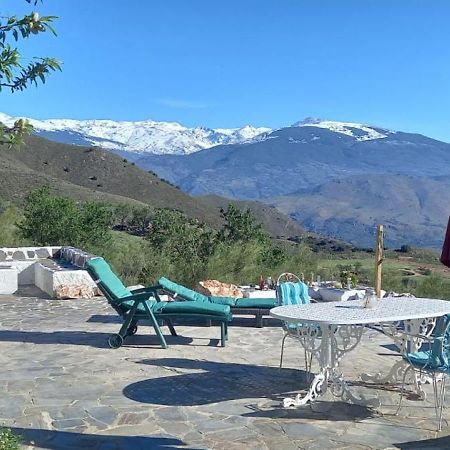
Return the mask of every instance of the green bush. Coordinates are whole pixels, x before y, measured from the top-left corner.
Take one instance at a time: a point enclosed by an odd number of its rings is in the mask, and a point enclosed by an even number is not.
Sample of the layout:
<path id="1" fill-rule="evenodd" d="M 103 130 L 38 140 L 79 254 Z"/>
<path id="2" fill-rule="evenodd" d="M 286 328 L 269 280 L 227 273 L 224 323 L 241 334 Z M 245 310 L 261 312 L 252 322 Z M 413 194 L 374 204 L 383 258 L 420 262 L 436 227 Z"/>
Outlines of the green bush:
<path id="1" fill-rule="evenodd" d="M 36 245 L 71 245 L 88 250 L 94 246 L 106 245 L 110 237 L 109 228 L 112 221 L 112 212 L 109 206 L 93 202 L 80 204 L 71 199 L 52 195 L 48 187 L 44 186 L 33 191 L 26 196 L 23 219 L 17 224 L 20 237 L 29 240 Z"/>
<path id="2" fill-rule="evenodd" d="M 20 447 L 20 438 L 14 434 L 12 432 L 10 429 L 5 428 L 1 429 L 0 427 L 0 450 L 18 450 Z"/>

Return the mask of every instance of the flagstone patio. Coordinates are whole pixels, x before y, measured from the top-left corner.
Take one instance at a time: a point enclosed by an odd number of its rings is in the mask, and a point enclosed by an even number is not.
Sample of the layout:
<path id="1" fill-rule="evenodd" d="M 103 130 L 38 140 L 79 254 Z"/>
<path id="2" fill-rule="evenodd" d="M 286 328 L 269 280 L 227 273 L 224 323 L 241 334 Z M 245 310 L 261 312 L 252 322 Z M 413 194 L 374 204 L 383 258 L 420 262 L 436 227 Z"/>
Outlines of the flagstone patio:
<path id="1" fill-rule="evenodd" d="M 303 352 L 294 341 L 287 341 L 284 369 L 279 372 L 278 365 L 282 330 L 276 321 L 268 320 L 264 329 L 252 328 L 254 318 L 235 318 L 229 330 L 229 341 L 226 348 L 219 347 L 220 328 L 185 324 L 177 327 L 180 337 L 168 336 L 169 350 L 161 349 L 151 327 L 140 327 L 138 335 L 128 338 L 124 346 L 114 351 L 106 346 L 107 337 L 118 330 L 118 318 L 103 299 L 77 300 L 53 300 L 36 297 L 34 292 L 23 292 L 21 296 L 0 296 L 0 425 L 7 426 L 23 436 L 25 448 L 42 449 L 221 449 L 425 449 L 450 448 L 449 426 L 445 421 L 442 433 L 435 434 L 433 399 L 430 386 L 425 386 L 430 400 L 419 401 L 410 396 L 398 416 L 393 416 L 399 397 L 398 388 L 368 387 L 358 382 L 358 374 L 364 371 L 388 370 L 398 356 L 387 338 L 375 330 L 368 330 L 358 348 L 343 360 L 342 368 L 347 380 L 352 381 L 355 390 L 366 395 L 378 394 L 383 404 L 377 411 L 329 399 L 296 409 L 283 409 L 281 399 L 307 387 L 307 378 L 303 370 Z"/>

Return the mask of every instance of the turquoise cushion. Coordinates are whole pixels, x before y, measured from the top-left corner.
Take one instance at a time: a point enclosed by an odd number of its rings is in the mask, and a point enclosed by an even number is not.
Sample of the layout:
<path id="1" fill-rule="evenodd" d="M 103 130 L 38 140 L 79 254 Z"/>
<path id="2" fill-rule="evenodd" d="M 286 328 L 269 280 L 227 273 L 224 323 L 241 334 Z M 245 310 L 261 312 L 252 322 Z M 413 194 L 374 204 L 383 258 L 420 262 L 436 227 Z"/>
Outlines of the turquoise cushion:
<path id="1" fill-rule="evenodd" d="M 212 296 L 208 296 L 208 301 L 215 304 L 228 305 L 232 307 L 234 307 L 238 299 L 232 297 Z"/>
<path id="2" fill-rule="evenodd" d="M 280 284 L 277 288 L 277 292 L 278 300 L 280 305 L 292 305 L 305 304 L 310 303 L 310 300 L 308 291 L 308 287 L 305 283 L 301 282 L 285 282 Z"/>
<path id="3" fill-rule="evenodd" d="M 251 308 L 266 309 L 270 309 L 276 307 L 278 303 L 277 299 L 273 298 L 274 299 L 268 298 L 240 298 L 236 300 L 235 308 Z"/>
<path id="4" fill-rule="evenodd" d="M 88 260 L 86 263 L 86 267 L 90 272 L 93 277 L 101 282 L 100 288 L 106 289 L 108 293 L 114 300 L 124 298 L 132 295 L 132 294 L 112 270 L 108 263 L 102 257 L 99 257 Z"/>
<path id="5" fill-rule="evenodd" d="M 223 305 L 201 302 L 184 301 L 180 302 L 163 302 L 153 303 L 152 309 L 155 314 L 178 314 L 182 315 L 185 314 L 206 315 L 215 316 L 219 318 L 231 318 L 230 309 L 229 305 Z"/>
<path id="6" fill-rule="evenodd" d="M 181 297 L 187 300 L 194 301 L 199 301 L 208 302 L 208 297 L 200 293 L 194 291 L 176 283 L 164 277 L 161 277 L 158 282 L 165 290 L 175 293 Z"/>

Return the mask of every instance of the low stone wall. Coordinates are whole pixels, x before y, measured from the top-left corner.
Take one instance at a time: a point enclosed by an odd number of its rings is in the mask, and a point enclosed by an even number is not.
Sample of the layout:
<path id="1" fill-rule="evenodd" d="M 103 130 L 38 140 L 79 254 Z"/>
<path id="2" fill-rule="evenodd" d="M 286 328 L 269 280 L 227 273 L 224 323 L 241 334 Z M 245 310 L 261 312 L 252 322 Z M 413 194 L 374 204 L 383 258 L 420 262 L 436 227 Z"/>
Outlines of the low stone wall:
<path id="1" fill-rule="evenodd" d="M 28 247 L 6 248 L 0 248 L 0 263 L 4 262 L 13 261 L 25 261 L 34 260 L 53 257 L 61 248 L 60 246 L 45 246 L 41 247 Z"/>
<path id="2" fill-rule="evenodd" d="M 71 298 L 91 298 L 100 294 L 96 285 L 86 270 L 74 267 L 73 269 L 61 268 L 56 264 L 52 266 L 37 261 L 34 266 L 35 272 L 35 285 L 40 289 L 52 297 L 60 299 Z"/>
<path id="3" fill-rule="evenodd" d="M 86 261 L 94 256 L 76 248 L 56 246 L 41 247 L 0 248 L 0 267 L 11 268 L 17 275 L 17 285 L 34 285 L 54 298 L 90 298 L 100 294 L 98 289 L 88 272 L 84 269 Z M 7 293 L 12 293 L 9 288 Z"/>
<path id="4" fill-rule="evenodd" d="M 34 264 L 38 261 L 42 259 L 50 258 L 57 254 L 61 247 L 59 246 L 46 246 L 44 247 L 34 247 L 0 248 L 0 266 L 7 266 L 12 267 L 17 270 L 18 278 L 18 285 L 31 285 L 35 284 L 35 273 Z"/>

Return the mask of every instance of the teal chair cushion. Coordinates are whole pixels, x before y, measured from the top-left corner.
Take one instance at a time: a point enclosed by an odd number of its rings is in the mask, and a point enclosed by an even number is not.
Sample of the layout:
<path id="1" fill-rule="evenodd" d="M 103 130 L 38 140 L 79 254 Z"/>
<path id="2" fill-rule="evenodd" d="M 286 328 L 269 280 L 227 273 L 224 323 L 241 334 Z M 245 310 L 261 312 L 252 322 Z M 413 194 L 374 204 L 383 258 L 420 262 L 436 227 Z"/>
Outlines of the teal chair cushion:
<path id="1" fill-rule="evenodd" d="M 308 291 L 308 287 L 305 283 L 301 282 L 285 282 L 277 285 L 277 294 L 279 305 L 292 305 L 305 304 L 310 303 L 310 300 Z"/>
<path id="2" fill-rule="evenodd" d="M 275 308 L 278 304 L 277 299 L 273 298 L 274 299 L 268 298 L 240 298 L 236 300 L 235 307 L 240 308 L 249 308 L 268 309 Z"/>
<path id="3" fill-rule="evenodd" d="M 158 282 L 160 286 L 161 286 L 167 291 L 175 293 L 183 298 L 187 300 L 194 301 L 198 301 L 209 302 L 208 297 L 200 293 L 194 291 L 176 283 L 164 277 L 161 277 Z"/>
<path id="4" fill-rule="evenodd" d="M 104 287 L 106 289 L 113 299 L 121 299 L 132 295 L 131 291 L 127 288 L 115 274 L 112 270 L 109 264 L 101 257 L 97 257 L 89 260 L 86 262 L 86 266 L 91 272 L 96 279 L 100 280 Z"/>
<path id="5" fill-rule="evenodd" d="M 214 304 L 228 305 L 232 307 L 234 307 L 235 306 L 238 299 L 231 297 L 214 296 L 210 296 L 206 299 L 210 302 Z"/>
<path id="6" fill-rule="evenodd" d="M 219 318 L 231 318 L 230 307 L 227 305 L 223 305 L 201 302 L 185 301 L 183 302 L 163 302 L 153 303 L 152 309 L 155 314 L 189 314 L 215 316 Z"/>

